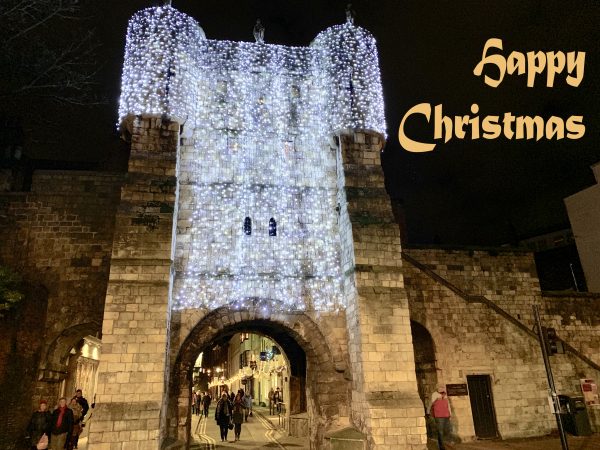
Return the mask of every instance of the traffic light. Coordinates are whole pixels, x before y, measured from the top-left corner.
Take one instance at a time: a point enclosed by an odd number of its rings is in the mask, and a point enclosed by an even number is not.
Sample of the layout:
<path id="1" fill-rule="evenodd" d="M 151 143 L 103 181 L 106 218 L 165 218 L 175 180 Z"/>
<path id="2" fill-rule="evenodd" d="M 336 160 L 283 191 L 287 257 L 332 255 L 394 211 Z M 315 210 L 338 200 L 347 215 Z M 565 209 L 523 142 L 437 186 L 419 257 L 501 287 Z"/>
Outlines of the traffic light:
<path id="1" fill-rule="evenodd" d="M 545 347 L 548 355 L 552 355 L 558 353 L 564 353 L 562 342 L 558 337 L 555 328 L 550 328 L 542 327 L 543 337 Z"/>

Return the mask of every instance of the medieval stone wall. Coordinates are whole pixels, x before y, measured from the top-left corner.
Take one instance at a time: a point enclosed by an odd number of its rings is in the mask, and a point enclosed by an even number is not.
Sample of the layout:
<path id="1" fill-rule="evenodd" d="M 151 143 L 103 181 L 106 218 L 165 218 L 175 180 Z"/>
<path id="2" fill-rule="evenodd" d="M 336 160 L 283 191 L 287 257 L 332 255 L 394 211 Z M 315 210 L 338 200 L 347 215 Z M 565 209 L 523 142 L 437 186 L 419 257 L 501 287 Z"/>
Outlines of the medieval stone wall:
<path id="1" fill-rule="evenodd" d="M 86 335 L 99 333 L 105 298 L 115 211 L 123 174 L 64 171 L 40 171 L 34 173 L 31 192 L 1 193 L 0 201 L 0 264 L 8 266 L 22 275 L 26 284 L 38 286 L 43 295 L 29 296 L 16 313 L 24 318 L 9 326 L 0 325 L 4 331 L 14 328 L 12 338 L 7 338 L 13 345 L 0 348 L 0 359 L 5 359 L 7 364 L 1 372 L 6 375 L 2 390 L 6 389 L 15 405 L 1 420 L 10 420 L 9 433 L 1 433 L 0 447 L 9 449 L 16 441 L 20 443 L 26 424 L 39 399 L 46 398 L 52 406 L 57 399 L 61 380 L 66 376 L 65 360 L 70 348 Z"/>
<path id="2" fill-rule="evenodd" d="M 459 384 L 467 382 L 466 375 L 489 375 L 492 382 L 493 403 L 499 435 L 504 438 L 545 434 L 556 425 L 547 401 L 547 382 L 538 341 L 528 330 L 533 330 L 532 304 L 540 304 L 543 325 L 556 327 L 558 335 L 594 361 L 598 362 L 598 347 L 600 343 L 600 313 L 594 305 L 598 298 L 590 296 L 574 296 L 542 295 L 535 274 L 532 254 L 512 251 L 454 250 L 409 248 L 403 251 L 413 259 L 445 280 L 447 284 L 433 278 L 421 268 L 405 261 L 404 276 L 409 298 L 411 319 L 425 327 L 431 335 L 435 348 L 435 365 L 438 384 Z M 598 379 L 598 372 L 575 355 L 569 353 L 550 357 L 559 393 L 577 394 L 579 378 L 589 377 Z M 457 396 L 450 399 L 455 412 L 453 420 L 456 431 L 461 438 L 468 440 L 475 438 L 472 411 L 468 396 Z M 524 326 L 519 326 L 482 301 L 476 301 L 477 296 L 483 296 L 502 308 Z M 458 288 L 462 295 L 450 287 Z"/>
<path id="3" fill-rule="evenodd" d="M 161 422 L 164 418 L 165 394 L 168 383 L 167 362 L 170 315 L 171 269 L 173 254 L 174 217 L 176 213 L 177 182 L 176 171 L 180 127 L 177 123 L 152 117 L 136 117 L 132 122 L 131 147 L 128 177 L 121 191 L 121 198 L 117 211 L 110 270 L 102 329 L 102 355 L 98 370 L 97 406 L 94 420 L 89 429 L 89 449 L 100 450 L 122 448 L 158 448 L 161 437 Z"/>
<path id="4" fill-rule="evenodd" d="M 340 192 L 340 232 L 347 304 L 348 349 L 352 374 L 352 393 L 351 408 L 353 425 L 363 433 L 368 441 L 369 448 L 380 450 L 404 449 L 419 450 L 426 447 L 425 423 L 418 396 L 409 315 L 409 302 L 404 286 L 399 229 L 394 220 L 390 200 L 385 190 L 383 173 L 380 161 L 380 152 L 383 145 L 382 137 L 374 133 L 362 131 L 345 131 L 339 137 L 339 167 L 338 178 Z"/>

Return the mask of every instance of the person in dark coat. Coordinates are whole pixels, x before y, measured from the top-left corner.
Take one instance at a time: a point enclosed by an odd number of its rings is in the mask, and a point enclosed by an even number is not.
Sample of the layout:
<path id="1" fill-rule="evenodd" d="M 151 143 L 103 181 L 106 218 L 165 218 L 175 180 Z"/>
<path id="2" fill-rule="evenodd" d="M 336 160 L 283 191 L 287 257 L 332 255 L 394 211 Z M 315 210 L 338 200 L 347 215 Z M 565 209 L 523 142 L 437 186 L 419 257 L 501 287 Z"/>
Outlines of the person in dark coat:
<path id="1" fill-rule="evenodd" d="M 51 414 L 48 410 L 48 405 L 46 400 L 41 400 L 39 404 L 39 409 L 33 413 L 27 428 L 27 436 L 30 441 L 30 449 L 36 449 L 38 443 L 43 434 L 47 434 L 51 421 Z"/>
<path id="2" fill-rule="evenodd" d="M 235 441 L 238 441 L 240 439 L 242 424 L 244 420 L 244 412 L 246 408 L 244 398 L 242 393 L 238 392 L 234 399 L 232 407 L 232 418 L 234 426 L 235 436 Z"/>
<path id="3" fill-rule="evenodd" d="M 220 428 L 221 442 L 227 442 L 228 427 L 231 422 L 232 406 L 229 400 L 227 393 L 223 393 L 220 400 L 217 403 L 215 411 L 215 419 Z"/>
<path id="4" fill-rule="evenodd" d="M 208 412 L 210 404 L 211 404 L 212 398 L 209 392 L 205 392 L 205 394 L 202 398 L 202 402 L 201 402 L 203 409 L 205 419 L 206 418 L 208 417 Z"/>
<path id="5" fill-rule="evenodd" d="M 49 450 L 64 450 L 66 443 L 70 441 L 73 428 L 74 420 L 73 411 L 68 408 L 66 398 L 62 397 L 59 401 L 58 407 L 52 412 L 49 429 Z"/>
<path id="6" fill-rule="evenodd" d="M 82 390 L 77 388 L 75 398 L 76 396 L 77 403 L 81 405 L 82 409 L 82 419 L 85 417 L 89 409 L 89 404 L 87 400 L 82 396 Z"/>

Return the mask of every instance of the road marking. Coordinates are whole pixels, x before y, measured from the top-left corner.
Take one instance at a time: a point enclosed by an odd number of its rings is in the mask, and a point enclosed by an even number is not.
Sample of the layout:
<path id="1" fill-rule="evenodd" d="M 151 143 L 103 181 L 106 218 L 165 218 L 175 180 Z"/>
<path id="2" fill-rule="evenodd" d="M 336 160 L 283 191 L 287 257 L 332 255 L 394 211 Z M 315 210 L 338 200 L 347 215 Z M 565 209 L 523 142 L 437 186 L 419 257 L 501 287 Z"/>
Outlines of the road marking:
<path id="1" fill-rule="evenodd" d="M 208 420 L 208 417 L 203 418 L 201 417 L 196 427 L 196 431 L 195 433 L 204 445 L 204 450 L 211 450 L 216 449 L 216 440 L 206 434 L 206 428 Z"/>
<path id="2" fill-rule="evenodd" d="M 286 450 L 284 446 L 275 438 L 275 434 L 278 430 L 274 426 L 271 421 L 267 419 L 261 414 L 255 414 L 255 415 L 267 430 L 265 434 L 266 439 L 271 442 L 276 444 L 281 450 Z"/>

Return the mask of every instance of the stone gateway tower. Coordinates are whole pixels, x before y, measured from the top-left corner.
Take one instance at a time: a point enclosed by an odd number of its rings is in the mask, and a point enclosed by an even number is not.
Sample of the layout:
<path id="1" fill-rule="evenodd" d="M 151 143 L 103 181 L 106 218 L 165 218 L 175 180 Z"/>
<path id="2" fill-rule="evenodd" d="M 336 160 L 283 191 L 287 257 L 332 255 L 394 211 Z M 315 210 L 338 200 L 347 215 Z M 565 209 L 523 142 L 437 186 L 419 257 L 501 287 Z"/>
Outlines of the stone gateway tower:
<path id="1" fill-rule="evenodd" d="M 312 448 L 325 448 L 325 433 L 349 425 L 364 433 L 371 449 L 423 449 L 426 442 L 423 405 L 418 396 L 408 306 L 401 273 L 400 238 L 385 188 L 379 157 L 386 137 L 381 85 L 375 41 L 367 31 L 349 22 L 325 30 L 307 47 L 209 40 L 194 20 L 169 6 L 144 9 L 131 18 L 128 31 L 119 119 L 125 137 L 132 143 L 129 169 L 117 213 L 102 333 L 103 353 L 100 361 L 96 416 L 90 427 L 89 449 L 158 449 L 167 444 L 186 449 L 190 440 L 190 396 L 193 362 L 217 335 L 234 330 L 256 330 L 297 351 L 304 361 L 292 361 L 292 375 L 304 395 Z"/>

